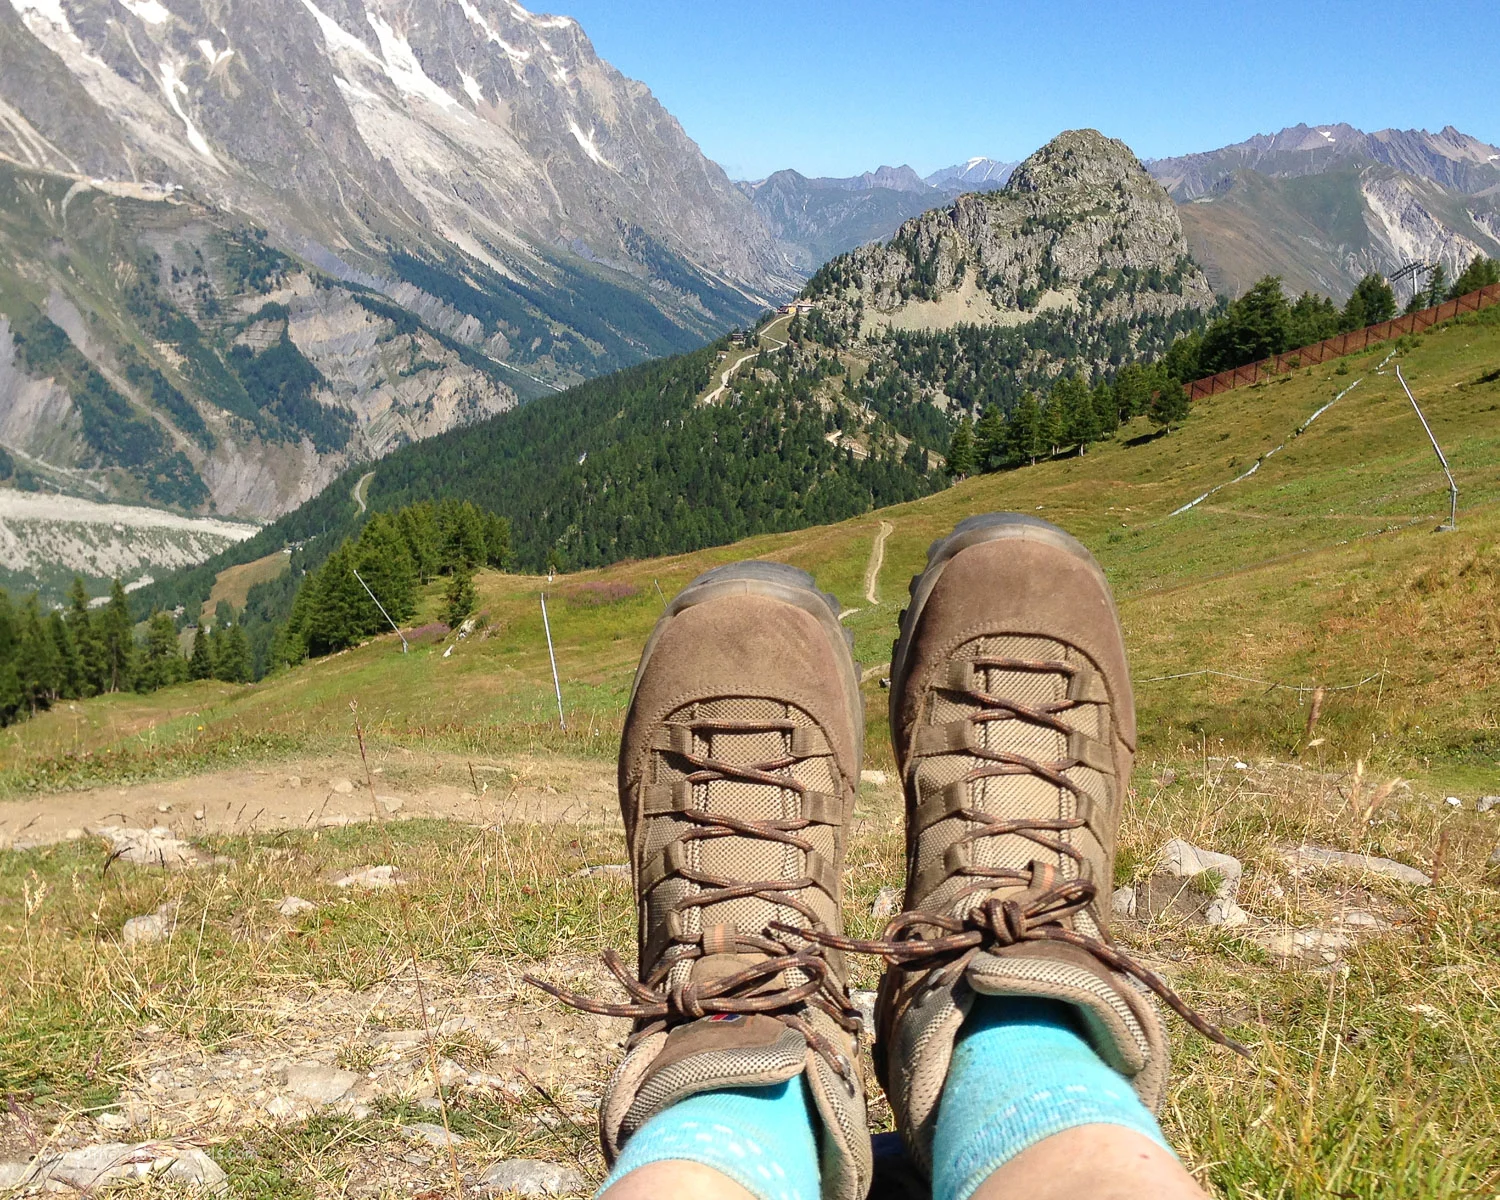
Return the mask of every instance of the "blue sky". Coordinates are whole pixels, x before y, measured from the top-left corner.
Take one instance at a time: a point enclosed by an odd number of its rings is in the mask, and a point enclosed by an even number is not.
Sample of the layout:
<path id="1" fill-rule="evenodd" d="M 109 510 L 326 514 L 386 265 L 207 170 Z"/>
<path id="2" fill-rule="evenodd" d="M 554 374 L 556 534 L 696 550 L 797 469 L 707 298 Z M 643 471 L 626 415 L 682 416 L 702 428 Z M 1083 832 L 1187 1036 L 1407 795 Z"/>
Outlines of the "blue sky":
<path id="1" fill-rule="evenodd" d="M 1066 127 L 1091 126 L 1124 140 L 1143 158 L 1208 149 L 1297 123 L 1348 122 L 1363 129 L 1455 126 L 1489 142 L 1500 142 L 1500 9 L 1494 0 L 1445 0 L 1440 4 L 1281 2 L 1116 3 L 853 0 L 740 0 L 558 0 L 554 11 L 577 17 L 601 54 L 628 75 L 646 82 L 697 142 L 735 178 L 757 178 L 788 165 L 811 175 L 847 175 L 885 164 L 910 163 L 923 174 L 974 155 L 1019 160 Z"/>

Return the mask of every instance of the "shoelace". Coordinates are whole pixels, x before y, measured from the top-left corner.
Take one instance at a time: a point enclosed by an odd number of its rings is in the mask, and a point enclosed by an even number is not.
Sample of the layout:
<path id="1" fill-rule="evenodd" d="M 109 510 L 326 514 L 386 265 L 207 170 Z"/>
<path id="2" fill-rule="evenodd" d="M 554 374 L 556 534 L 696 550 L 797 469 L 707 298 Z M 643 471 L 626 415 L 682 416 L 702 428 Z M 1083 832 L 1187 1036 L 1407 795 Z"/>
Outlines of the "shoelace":
<path id="1" fill-rule="evenodd" d="M 605 950 L 603 963 L 631 997 L 630 1002 L 609 1003 L 528 975 L 524 981 L 583 1011 L 644 1022 L 630 1037 L 629 1046 L 658 1031 L 713 1015 L 769 1015 L 802 1033 L 812 1048 L 824 1056 L 843 1079 L 851 1079 L 854 1068 L 840 1050 L 801 1016 L 798 1009 L 815 1005 L 849 1033 L 858 1030 L 860 1018 L 825 957 L 825 947 L 815 936 L 820 922 L 810 906 L 790 893 L 817 886 L 810 875 L 788 880 L 738 881 L 683 867 L 675 874 L 705 889 L 676 903 L 677 911 L 751 896 L 795 910 L 808 921 L 808 929 L 774 922 L 771 927 L 804 943 L 796 948 L 769 936 L 736 930 L 734 951 L 745 949 L 765 954 L 768 958 L 731 975 L 703 982 L 688 981 L 669 986 L 669 978 L 676 965 L 705 957 L 700 935 L 687 937 L 666 948 L 645 980 L 637 980 L 616 951 Z M 764 840 L 811 852 L 815 847 L 797 834 L 816 823 L 806 818 L 761 820 L 690 810 L 676 814 L 696 826 L 680 836 L 682 842 L 742 837 Z M 695 768 L 686 778 L 689 786 L 733 780 L 791 790 L 804 797 L 810 789 L 785 773 L 803 757 L 789 752 L 762 762 L 743 764 L 675 749 L 672 753 Z M 792 722 L 702 719 L 685 723 L 696 733 L 792 733 Z M 779 975 L 795 969 L 809 977 L 796 986 L 768 987 Z"/>
<path id="2" fill-rule="evenodd" d="M 1184 1001 L 1162 978 L 1102 939 L 1079 933 L 1063 924 L 1088 909 L 1098 897 L 1097 884 L 1085 878 L 1062 879 L 1056 867 L 1034 860 L 1026 870 L 969 865 L 962 873 L 985 881 L 962 888 L 950 898 L 953 903 L 976 894 L 993 893 L 1000 882 L 1022 883 L 1023 891 L 988 896 L 959 917 L 924 911 L 906 911 L 893 918 L 881 939 L 851 939 L 812 929 L 801 935 L 833 949 L 882 956 L 890 965 L 913 971 L 936 970 L 934 984 L 956 982 L 976 954 L 1028 942 L 1057 941 L 1082 949 L 1112 969 L 1138 980 L 1205 1037 L 1249 1058 L 1250 1049 L 1228 1037 Z M 1082 865 L 1083 853 L 1055 835 L 1086 827 L 1083 818 L 1001 818 L 970 806 L 952 812 L 977 826 L 955 843 L 972 843 L 988 837 L 1017 835 Z M 1072 758 L 1043 762 L 1018 753 L 971 745 L 965 752 L 992 765 L 974 767 L 961 778 L 965 784 L 993 777 L 1026 774 L 1039 777 L 1084 799 L 1086 794 L 1063 772 L 1083 764 Z M 1083 702 L 1070 699 L 1029 706 L 970 687 L 946 689 L 964 694 L 979 709 L 966 719 L 975 724 L 1019 719 L 1068 736 L 1076 731 L 1058 716 Z M 1074 675 L 1080 668 L 1064 661 L 982 657 L 971 661 L 976 668 Z M 926 937 L 923 928 L 942 930 L 947 936 Z"/>

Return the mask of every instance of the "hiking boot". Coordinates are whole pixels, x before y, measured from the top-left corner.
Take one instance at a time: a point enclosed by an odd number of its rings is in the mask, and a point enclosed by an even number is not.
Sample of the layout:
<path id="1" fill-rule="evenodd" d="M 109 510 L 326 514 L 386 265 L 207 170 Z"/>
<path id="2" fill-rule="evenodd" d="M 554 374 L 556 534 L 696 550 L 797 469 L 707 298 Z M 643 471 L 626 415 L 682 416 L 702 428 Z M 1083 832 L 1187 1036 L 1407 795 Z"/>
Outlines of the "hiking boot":
<path id="1" fill-rule="evenodd" d="M 1136 732 L 1131 687 L 1117 614 L 1104 576 L 1086 549 L 1063 531 L 1033 516 L 993 514 L 967 519 L 930 549 L 926 571 L 914 581 L 891 661 L 891 731 L 906 795 L 907 883 L 904 912 L 892 921 L 882 943 L 839 942 L 847 949 L 879 949 L 891 963 L 877 998 L 875 1063 L 908 1146 L 921 1168 L 930 1171 L 932 1135 L 955 1040 L 977 993 L 1053 998 L 1074 1004 L 1093 1047 L 1155 1111 L 1162 1100 L 1168 1073 L 1168 1042 L 1149 987 L 1208 1032 L 1160 980 L 1107 945 L 1116 830 L 1131 771 Z"/>
<path id="2" fill-rule="evenodd" d="M 717 568 L 697 578 L 666 608 L 643 652 L 624 729 L 619 764 L 619 790 L 639 914 L 639 970 L 632 975 L 612 952 L 605 958 L 633 999 L 606 1005 L 545 985 L 553 994 L 590 1011 L 636 1018 L 625 1058 L 609 1082 L 601 1107 L 602 1144 L 611 1164 L 629 1138 L 654 1115 L 697 1091 L 769 1085 L 803 1075 L 824 1128 L 819 1140 L 824 1197 L 859 1200 L 870 1186 L 871 1155 L 857 1045 L 858 1015 L 847 996 L 845 959 L 799 933 L 841 934 L 841 873 L 860 770 L 863 724 L 859 679 L 834 598 L 818 591 L 807 573 L 778 563 L 748 562 Z"/>

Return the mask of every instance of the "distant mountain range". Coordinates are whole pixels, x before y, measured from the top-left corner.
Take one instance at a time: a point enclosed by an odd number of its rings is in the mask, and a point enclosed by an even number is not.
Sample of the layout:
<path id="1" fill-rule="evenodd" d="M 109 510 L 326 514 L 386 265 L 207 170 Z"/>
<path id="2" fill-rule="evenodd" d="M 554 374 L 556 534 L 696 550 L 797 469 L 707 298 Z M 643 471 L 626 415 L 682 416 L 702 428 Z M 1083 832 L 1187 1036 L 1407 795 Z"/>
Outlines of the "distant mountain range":
<path id="1" fill-rule="evenodd" d="M 0 7 L 0 482 L 233 517 L 270 518 L 314 494 L 345 467 L 539 394 L 640 360 L 700 345 L 796 290 L 803 280 L 747 200 L 645 88 L 600 59 L 574 20 L 533 14 L 509 0 L 249 0 L 206 7 L 186 0 L 11 0 Z"/>

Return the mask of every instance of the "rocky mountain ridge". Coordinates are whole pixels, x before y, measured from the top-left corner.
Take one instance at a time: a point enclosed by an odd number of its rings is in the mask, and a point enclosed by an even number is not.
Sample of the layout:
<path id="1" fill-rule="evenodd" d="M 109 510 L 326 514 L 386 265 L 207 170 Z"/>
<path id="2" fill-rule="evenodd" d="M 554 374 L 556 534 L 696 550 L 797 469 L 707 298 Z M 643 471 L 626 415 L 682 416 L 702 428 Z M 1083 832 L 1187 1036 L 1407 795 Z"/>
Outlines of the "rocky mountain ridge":
<path id="1" fill-rule="evenodd" d="M 903 224 L 890 242 L 862 247 L 828 264 L 812 281 L 807 293 L 820 298 L 834 320 L 859 329 L 866 336 L 882 328 L 933 329 L 958 324 L 1020 324 L 1042 311 L 1072 310 L 1098 321 L 1207 308 L 1214 300 L 1206 278 L 1191 259 L 1175 205 L 1124 144 L 1088 129 L 1064 133 L 1019 165 L 1000 191 L 963 194 L 946 208 L 932 210 Z"/>

